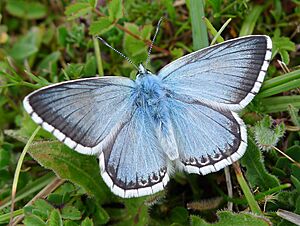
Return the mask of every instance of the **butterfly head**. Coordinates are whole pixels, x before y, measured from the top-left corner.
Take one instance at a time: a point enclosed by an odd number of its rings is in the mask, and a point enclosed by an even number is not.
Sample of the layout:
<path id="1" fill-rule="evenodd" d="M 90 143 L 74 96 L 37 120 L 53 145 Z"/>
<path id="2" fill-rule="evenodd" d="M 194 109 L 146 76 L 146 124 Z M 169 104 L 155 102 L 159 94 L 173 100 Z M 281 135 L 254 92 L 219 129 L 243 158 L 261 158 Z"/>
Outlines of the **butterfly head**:
<path id="1" fill-rule="evenodd" d="M 136 77 L 139 78 L 141 78 L 147 76 L 151 76 L 154 74 L 152 73 L 146 69 L 142 63 L 140 63 L 138 67 L 138 73 Z"/>

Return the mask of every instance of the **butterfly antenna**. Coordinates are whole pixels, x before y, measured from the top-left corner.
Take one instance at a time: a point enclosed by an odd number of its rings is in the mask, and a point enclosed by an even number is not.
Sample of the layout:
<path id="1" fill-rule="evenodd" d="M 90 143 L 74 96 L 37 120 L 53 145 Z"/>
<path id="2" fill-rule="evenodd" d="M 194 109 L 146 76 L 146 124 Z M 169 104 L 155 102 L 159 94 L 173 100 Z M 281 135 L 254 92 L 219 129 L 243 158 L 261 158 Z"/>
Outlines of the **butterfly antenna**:
<path id="1" fill-rule="evenodd" d="M 157 24 L 155 33 L 150 45 L 148 52 L 147 59 L 145 65 L 146 69 L 147 67 L 147 66 L 150 60 L 150 56 L 153 46 L 154 43 L 156 38 L 159 31 L 159 29 L 163 19 L 165 18 L 163 17 L 161 17 Z"/>
<path id="2" fill-rule="evenodd" d="M 114 48 L 110 45 L 102 38 L 100 36 L 96 36 L 97 40 L 98 39 L 105 45 L 113 50 L 124 58 L 137 69 L 138 72 L 139 70 L 139 69 L 136 64 L 134 64 L 132 60 L 128 57 L 119 51 Z"/>

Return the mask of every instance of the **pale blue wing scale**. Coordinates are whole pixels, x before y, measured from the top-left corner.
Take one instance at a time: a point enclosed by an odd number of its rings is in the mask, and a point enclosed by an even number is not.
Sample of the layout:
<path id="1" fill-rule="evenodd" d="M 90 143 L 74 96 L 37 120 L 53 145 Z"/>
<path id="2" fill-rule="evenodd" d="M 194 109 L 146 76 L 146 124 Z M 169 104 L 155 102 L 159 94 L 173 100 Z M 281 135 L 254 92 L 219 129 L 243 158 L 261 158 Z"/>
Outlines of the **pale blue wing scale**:
<path id="1" fill-rule="evenodd" d="M 130 97 L 135 84 L 135 82 L 127 78 L 112 76 L 105 76 L 107 77 L 73 80 L 45 87 L 38 90 L 27 96 L 24 100 L 24 106 L 26 110 L 31 116 L 34 121 L 39 124 L 45 129 L 53 134 L 71 148 L 83 154 L 93 154 L 101 151 L 108 141 L 117 133 L 120 128 L 128 119 L 131 114 L 132 102 Z"/>
<path id="2" fill-rule="evenodd" d="M 167 170 L 167 157 L 162 149 L 155 131 L 153 119 L 148 113 L 141 108 L 137 108 L 132 116 L 131 120 L 126 124 L 122 128 L 109 147 L 100 154 L 99 161 L 102 176 L 105 182 L 116 195 L 123 197 L 138 197 L 151 194 L 163 190 L 169 180 L 169 176 Z"/>
<path id="3" fill-rule="evenodd" d="M 170 116 L 174 131 L 175 139 L 176 139 L 179 152 L 179 160 L 183 165 L 185 170 L 190 173 L 195 173 L 204 175 L 208 173 L 217 171 L 237 160 L 244 154 L 247 144 L 247 135 L 246 128 L 243 122 L 236 113 L 226 109 L 219 109 L 203 104 L 184 103 L 175 99 L 169 101 L 170 112 Z"/>
<path id="4" fill-rule="evenodd" d="M 271 39 L 267 36 L 258 35 L 256 36 L 248 36 L 227 41 L 189 54 L 176 60 L 162 68 L 158 75 L 161 77 L 166 88 L 171 90 L 183 97 L 184 100 L 195 100 L 215 106 L 226 108 L 232 110 L 239 110 L 248 104 L 259 90 L 263 81 L 271 56 L 271 52 L 272 44 Z"/>

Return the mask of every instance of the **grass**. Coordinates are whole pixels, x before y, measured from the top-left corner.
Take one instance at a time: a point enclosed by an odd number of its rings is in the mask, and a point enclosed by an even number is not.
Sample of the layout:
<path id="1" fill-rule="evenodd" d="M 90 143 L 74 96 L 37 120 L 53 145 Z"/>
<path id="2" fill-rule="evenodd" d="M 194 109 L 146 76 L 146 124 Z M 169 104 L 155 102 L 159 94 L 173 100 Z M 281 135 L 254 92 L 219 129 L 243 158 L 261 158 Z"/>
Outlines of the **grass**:
<path id="1" fill-rule="evenodd" d="M 255 1 L 208 0 L 204 1 L 189 0 L 185 2 L 168 0 L 147 2 L 140 0 L 123 1 L 117 0 L 98 2 L 94 0 L 76 1 L 18 1 L 8 0 L 0 2 L 0 147 L 0 225 L 8 225 L 10 218 L 10 206 L 14 202 L 14 219 L 27 225 L 109 225 L 206 225 L 209 221 L 221 225 L 291 225 L 300 213 L 300 146 L 299 142 L 300 130 L 300 89 L 299 54 L 296 49 L 300 39 L 298 24 L 300 17 L 300 5 L 298 1 L 281 1 L 277 0 Z M 246 123 L 248 131 L 248 149 L 239 164 L 229 168 L 226 174 L 222 171 L 205 176 L 187 175 L 181 172 L 176 173 L 165 190 L 152 196 L 132 199 L 122 199 L 113 195 L 101 179 L 96 158 L 92 156 L 83 156 L 67 148 L 42 129 L 38 131 L 33 141 L 27 141 L 33 136 L 36 126 L 22 108 L 22 100 L 28 93 L 46 85 L 72 79 L 101 75 L 119 75 L 135 78 L 136 73 L 133 67 L 115 52 L 98 42 L 94 35 L 99 35 L 111 45 L 128 56 L 136 63 L 145 62 L 149 43 L 155 31 L 155 25 L 161 17 L 165 18 L 153 47 L 150 64 L 151 70 L 156 72 L 164 65 L 194 50 L 219 42 L 240 36 L 255 34 L 269 35 L 273 40 L 272 60 L 260 92 L 250 104 L 240 114 Z M 17 192 L 12 200 L 12 189 Z M 231 178 L 230 186 L 226 182 Z M 57 175 L 63 180 L 56 180 Z"/>

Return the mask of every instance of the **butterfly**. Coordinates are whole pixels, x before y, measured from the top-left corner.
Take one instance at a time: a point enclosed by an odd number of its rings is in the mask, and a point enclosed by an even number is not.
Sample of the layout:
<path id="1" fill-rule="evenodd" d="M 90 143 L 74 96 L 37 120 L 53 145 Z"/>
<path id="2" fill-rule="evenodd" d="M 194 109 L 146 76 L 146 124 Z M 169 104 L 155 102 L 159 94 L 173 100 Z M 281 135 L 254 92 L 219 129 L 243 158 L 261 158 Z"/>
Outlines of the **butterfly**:
<path id="1" fill-rule="evenodd" d="M 42 88 L 26 96 L 23 102 L 24 107 L 34 121 L 69 147 L 82 154 L 95 155 L 99 158 L 100 171 L 103 179 L 112 192 L 121 197 L 138 197 L 155 193 L 165 188 L 174 169 L 181 169 L 188 173 L 192 173 L 204 175 L 221 169 L 240 159 L 246 150 L 247 144 L 247 133 L 245 124 L 237 113 L 250 103 L 259 90 L 264 79 L 271 57 L 272 42 L 268 36 L 260 35 L 254 35 L 234 39 L 199 50 L 182 57 L 165 66 L 155 75 L 140 64 L 136 80 L 132 80 L 126 77 L 110 76 L 87 78 L 63 82 Z"/>

